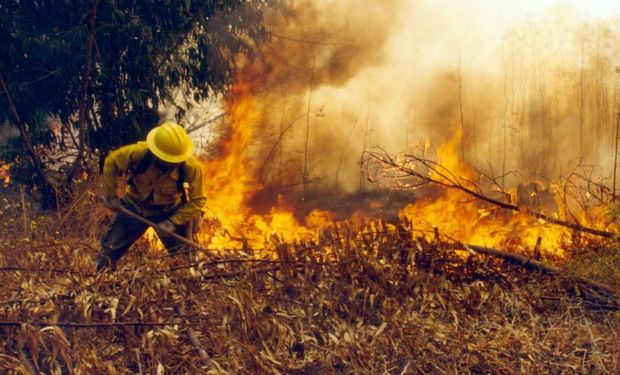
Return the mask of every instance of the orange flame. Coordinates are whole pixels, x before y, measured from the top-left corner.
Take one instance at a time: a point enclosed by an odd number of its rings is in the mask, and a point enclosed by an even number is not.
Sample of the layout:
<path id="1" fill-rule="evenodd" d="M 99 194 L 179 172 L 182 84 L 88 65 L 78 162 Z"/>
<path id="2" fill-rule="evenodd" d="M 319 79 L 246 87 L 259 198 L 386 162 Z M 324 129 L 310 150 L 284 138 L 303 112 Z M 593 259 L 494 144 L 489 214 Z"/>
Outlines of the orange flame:
<path id="1" fill-rule="evenodd" d="M 227 104 L 231 125 L 229 137 L 221 149 L 221 157 L 203 162 L 207 186 L 208 208 L 220 223 L 223 229 L 202 240 L 209 243 L 209 248 L 218 249 L 232 249 L 248 246 L 252 248 L 260 248 L 275 235 L 281 240 L 290 241 L 316 235 L 320 227 L 332 221 L 334 213 L 318 210 L 312 211 L 306 220 L 306 225 L 300 224 L 291 211 L 285 208 L 273 207 L 268 215 L 260 215 L 253 213 L 247 202 L 261 187 L 252 174 L 251 161 L 247 153 L 248 145 L 253 136 L 253 129 L 262 119 L 255 99 L 252 94 L 250 85 L 238 81 Z"/>
<path id="2" fill-rule="evenodd" d="M 550 254 L 562 257 L 564 248 L 571 242 L 571 234 L 569 229 L 560 226 L 552 225 L 521 212 L 503 210 L 489 204 L 485 204 L 460 190 L 445 188 L 438 197 L 423 198 L 416 202 L 405 207 L 400 214 L 413 221 L 414 227 L 430 231 L 437 228 L 441 234 L 461 242 L 491 247 L 505 247 L 527 251 L 533 250 L 536 246 Z M 476 173 L 460 161 L 457 150 L 461 140 L 461 131 L 456 131 L 453 137 L 438 149 L 439 170 L 449 171 L 450 175 L 470 181 L 475 181 Z M 445 181 L 444 177 L 433 171 L 430 177 L 436 180 Z M 511 195 L 515 196 L 514 190 Z"/>
<path id="3" fill-rule="evenodd" d="M 0 181 L 2 181 L 3 186 L 6 187 L 10 184 L 11 180 L 10 169 L 10 165 L 1 161 L 0 162 Z"/>
<path id="4" fill-rule="evenodd" d="M 251 86 L 242 82 L 237 82 L 227 103 L 230 123 L 230 135 L 221 148 L 221 156 L 203 162 L 207 184 L 208 208 L 219 224 L 220 229 L 210 233 L 199 233 L 201 243 L 208 243 L 209 248 L 218 250 L 247 248 L 260 249 L 275 241 L 289 241 L 317 237 L 321 227 L 334 224 L 335 212 L 316 210 L 309 214 L 304 223 L 300 223 L 291 210 L 280 202 L 274 205 L 268 214 L 256 214 L 247 202 L 261 187 L 253 176 L 252 161 L 248 155 L 249 143 L 254 136 L 253 131 L 262 119 Z M 416 230 L 432 230 L 437 228 L 441 234 L 461 242 L 492 247 L 506 248 L 528 252 L 536 248 L 549 255 L 562 257 L 564 248 L 571 243 L 571 230 L 546 223 L 522 212 L 503 210 L 480 201 L 457 189 L 445 189 L 440 196 L 424 197 L 402 209 L 400 214 L 412 221 Z M 448 173 L 450 177 L 474 181 L 477 174 L 460 160 L 457 151 L 461 141 L 461 134 L 457 130 L 451 140 L 438 149 L 439 170 Z M 368 214 L 356 211 L 350 219 L 351 223 L 363 225 L 368 222 Z M 432 172 L 431 178 L 445 182 L 445 176 Z"/>

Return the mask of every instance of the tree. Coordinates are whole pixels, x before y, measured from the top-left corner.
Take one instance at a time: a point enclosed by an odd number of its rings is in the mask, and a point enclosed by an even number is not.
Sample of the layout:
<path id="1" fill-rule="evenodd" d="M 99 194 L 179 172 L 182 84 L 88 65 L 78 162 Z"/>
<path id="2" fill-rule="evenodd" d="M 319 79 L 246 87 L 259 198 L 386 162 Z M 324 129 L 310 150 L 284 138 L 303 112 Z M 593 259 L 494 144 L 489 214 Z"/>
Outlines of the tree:
<path id="1" fill-rule="evenodd" d="M 163 102 L 170 101 L 179 90 L 197 100 L 226 90 L 234 80 L 235 58 L 238 54 L 251 55 L 257 41 L 267 36 L 261 22 L 263 13 L 270 7 L 275 6 L 278 0 L 253 1 L 233 0 L 99 0 L 81 1 L 31 0 L 8 0 L 0 3 L 0 120 L 20 130 L 20 136 L 4 149 L 4 159 L 14 160 L 15 174 L 21 181 L 49 189 L 70 188 L 77 176 L 88 167 L 95 150 L 100 156 L 121 144 L 141 139 L 157 121 L 157 108 Z M 63 159 L 52 159 L 58 150 L 65 151 Z"/>

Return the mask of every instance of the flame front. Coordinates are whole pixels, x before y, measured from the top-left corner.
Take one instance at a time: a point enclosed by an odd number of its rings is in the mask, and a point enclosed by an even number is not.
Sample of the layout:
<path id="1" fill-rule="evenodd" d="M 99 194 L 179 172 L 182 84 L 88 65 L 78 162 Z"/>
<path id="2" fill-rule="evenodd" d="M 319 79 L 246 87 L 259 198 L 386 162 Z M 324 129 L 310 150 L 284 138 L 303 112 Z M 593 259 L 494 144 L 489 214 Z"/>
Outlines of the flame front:
<path id="1" fill-rule="evenodd" d="M 321 227 L 333 225 L 336 214 L 330 211 L 314 210 L 306 217 L 304 224 L 298 221 L 293 211 L 281 202 L 276 202 L 268 214 L 256 214 L 248 203 L 249 199 L 262 188 L 253 176 L 254 169 L 248 151 L 254 130 L 262 119 L 256 100 L 249 85 L 237 82 L 227 103 L 230 123 L 230 134 L 220 151 L 222 156 L 203 162 L 207 187 L 209 215 L 216 219 L 218 230 L 204 231 L 199 234 L 201 242 L 208 243 L 209 248 L 216 250 L 249 248 L 256 249 L 265 248 L 274 241 L 290 241 L 317 237 Z M 445 188 L 437 194 L 422 196 L 402 209 L 400 214 L 413 222 L 414 229 L 431 233 L 437 228 L 442 235 L 460 242 L 527 252 L 536 248 L 550 255 L 564 257 L 563 249 L 571 243 L 571 231 L 566 228 L 537 220 L 525 212 L 503 210 L 489 203 L 481 201 L 458 189 Z M 462 135 L 457 131 L 452 138 L 438 149 L 438 168 L 430 174 L 433 179 L 444 182 L 448 178 L 455 178 L 461 181 L 475 181 L 476 173 L 460 160 L 458 150 Z M 348 221 L 359 227 L 371 220 L 367 213 L 361 219 L 357 210 Z"/>
<path id="2" fill-rule="evenodd" d="M 477 199 L 461 190 L 448 188 L 444 188 L 438 196 L 421 197 L 420 201 L 407 205 L 402 211 L 402 215 L 413 221 L 415 228 L 431 232 L 436 229 L 443 235 L 456 241 L 484 246 L 508 248 L 528 252 L 537 247 L 549 254 L 561 257 L 564 255 L 563 249 L 571 243 L 571 233 L 569 229 L 538 220 L 524 212 L 506 210 Z M 471 181 L 475 181 L 477 174 L 459 159 L 458 147 L 462 136 L 460 131 L 456 131 L 452 138 L 438 149 L 438 167 L 429 174 L 432 179 L 447 183 L 447 178 L 456 179 L 466 187 L 475 191 L 475 187 Z M 515 188 L 507 191 L 515 201 Z"/>
<path id="3" fill-rule="evenodd" d="M 253 135 L 253 131 L 261 119 L 256 100 L 252 94 L 250 85 L 237 81 L 227 102 L 227 108 L 231 124 L 229 137 L 222 147 L 220 157 L 202 162 L 206 181 L 209 213 L 219 222 L 220 228 L 213 233 L 201 233 L 201 241 L 208 242 L 211 249 L 238 249 L 244 247 L 261 248 L 275 236 L 282 241 L 289 241 L 314 236 L 320 227 L 332 221 L 333 213 L 327 211 L 315 210 L 309 214 L 304 225 L 298 222 L 293 213 L 282 204 L 272 207 L 270 213 L 265 215 L 255 214 L 247 202 L 262 187 L 253 176 L 252 161 L 248 155 L 248 147 Z"/>

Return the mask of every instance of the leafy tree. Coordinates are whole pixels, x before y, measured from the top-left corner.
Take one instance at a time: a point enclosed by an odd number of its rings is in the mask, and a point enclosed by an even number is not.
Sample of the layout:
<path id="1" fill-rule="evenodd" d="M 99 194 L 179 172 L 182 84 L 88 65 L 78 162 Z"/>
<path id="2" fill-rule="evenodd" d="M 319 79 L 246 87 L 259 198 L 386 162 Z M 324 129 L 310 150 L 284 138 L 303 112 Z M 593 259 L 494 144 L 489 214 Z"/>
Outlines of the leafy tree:
<path id="1" fill-rule="evenodd" d="M 246 1 L 242 0 L 106 0 L 75 1 L 65 0 L 4 0 L 0 5 L 0 121 L 20 130 L 20 136 L 4 149 L 4 159 L 14 160 L 15 173 L 22 182 L 29 182 L 47 188 L 71 187 L 73 182 L 88 166 L 93 150 L 103 156 L 109 149 L 142 138 L 157 121 L 157 108 L 162 102 L 170 101 L 179 90 L 197 100 L 227 89 L 234 78 L 235 58 L 238 54 L 252 55 L 256 42 L 267 35 L 262 25 L 262 15 L 268 8 L 276 5 L 277 0 Z M 65 160 L 52 159 L 59 149 L 65 152 Z"/>

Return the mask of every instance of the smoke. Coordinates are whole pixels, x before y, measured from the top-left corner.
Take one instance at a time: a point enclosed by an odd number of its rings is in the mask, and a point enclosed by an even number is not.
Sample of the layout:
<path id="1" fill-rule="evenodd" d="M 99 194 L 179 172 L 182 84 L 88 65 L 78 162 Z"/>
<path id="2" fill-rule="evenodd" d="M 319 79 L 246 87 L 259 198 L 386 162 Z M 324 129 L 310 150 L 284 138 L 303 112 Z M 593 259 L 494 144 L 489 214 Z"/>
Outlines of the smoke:
<path id="1" fill-rule="evenodd" d="M 308 186 L 353 191 L 369 187 L 358 164 L 365 150 L 380 147 L 392 153 L 409 152 L 433 154 L 436 149 L 462 130 L 461 148 L 454 150 L 464 162 L 487 175 L 498 176 L 515 171 L 511 183 L 539 179 L 554 179 L 580 166 L 592 165 L 603 179 L 611 177 L 615 141 L 618 80 L 616 65 L 620 65 L 620 29 L 615 21 L 591 16 L 605 14 L 602 8 L 575 8 L 578 2 L 476 1 L 364 1 L 309 0 L 291 3 L 287 11 L 274 12 L 265 22 L 272 36 L 253 59 L 240 63 L 240 71 L 253 82 L 263 119 L 255 134 L 254 166 L 262 183 L 275 186 Z"/>

